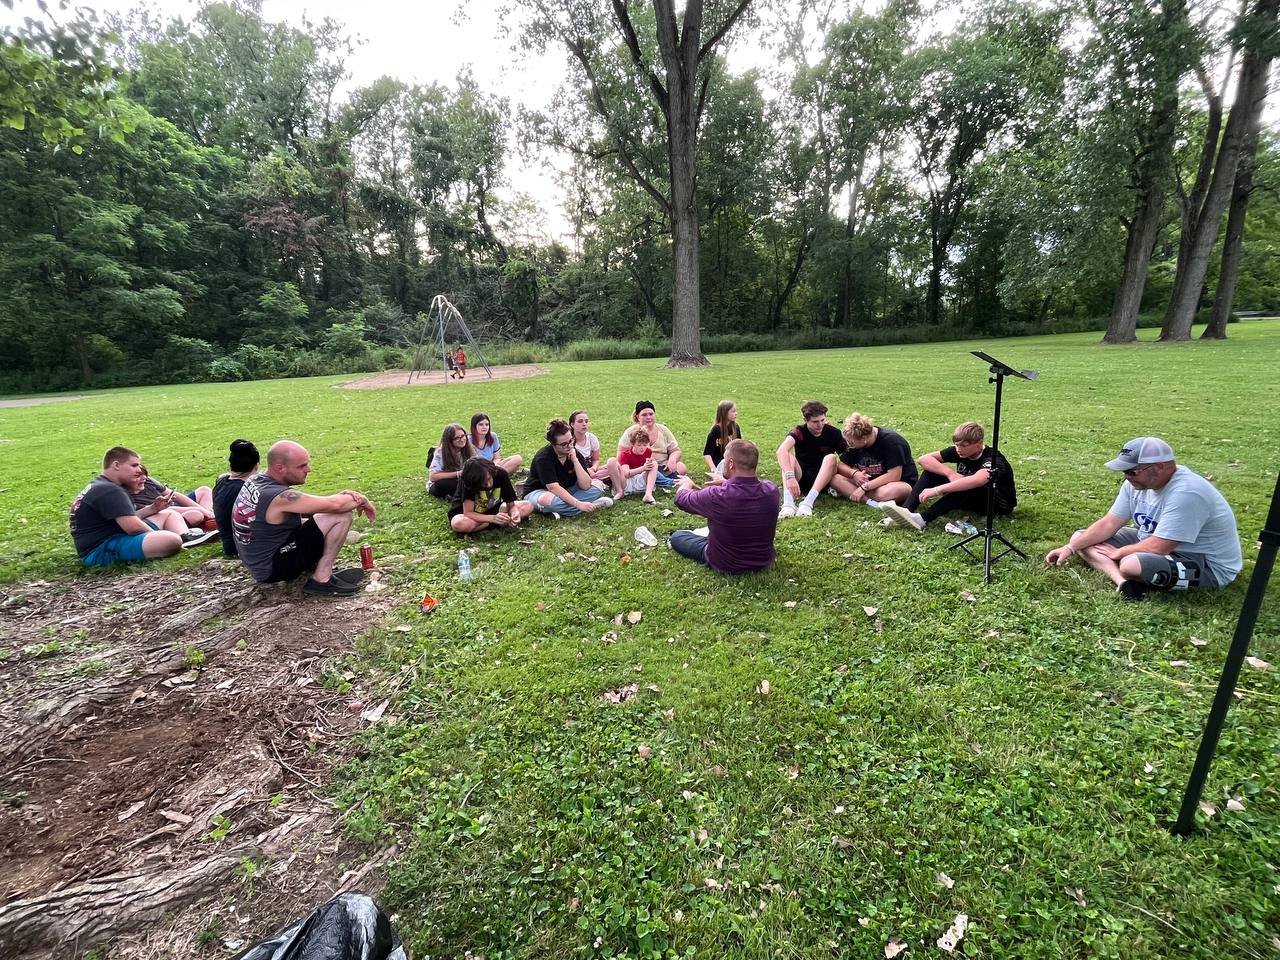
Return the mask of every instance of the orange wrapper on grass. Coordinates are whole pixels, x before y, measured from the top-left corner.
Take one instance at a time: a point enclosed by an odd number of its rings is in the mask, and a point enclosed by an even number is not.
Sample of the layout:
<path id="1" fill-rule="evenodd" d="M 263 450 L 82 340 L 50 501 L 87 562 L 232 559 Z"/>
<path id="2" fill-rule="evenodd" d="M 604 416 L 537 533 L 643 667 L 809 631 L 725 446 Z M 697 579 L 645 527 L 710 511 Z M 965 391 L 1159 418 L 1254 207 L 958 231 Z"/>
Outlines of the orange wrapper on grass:
<path id="1" fill-rule="evenodd" d="M 434 612 L 438 605 L 438 601 L 429 593 L 425 593 L 420 606 L 421 612 L 427 614 Z"/>

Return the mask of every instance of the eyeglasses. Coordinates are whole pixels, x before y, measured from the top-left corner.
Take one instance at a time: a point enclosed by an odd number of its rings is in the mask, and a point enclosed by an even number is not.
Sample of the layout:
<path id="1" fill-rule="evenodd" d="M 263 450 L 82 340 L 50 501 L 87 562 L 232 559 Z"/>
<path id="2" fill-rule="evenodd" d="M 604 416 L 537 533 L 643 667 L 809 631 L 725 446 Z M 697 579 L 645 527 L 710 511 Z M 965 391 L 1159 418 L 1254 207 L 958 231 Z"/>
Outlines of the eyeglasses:
<path id="1" fill-rule="evenodd" d="M 561 442 L 556 442 L 552 444 L 557 448 L 566 448 L 571 447 L 573 443 L 572 439 Z"/>
<path id="2" fill-rule="evenodd" d="M 1152 464 L 1146 464 L 1122 471 L 1123 476 L 1128 477 L 1134 477 L 1154 465 Z"/>

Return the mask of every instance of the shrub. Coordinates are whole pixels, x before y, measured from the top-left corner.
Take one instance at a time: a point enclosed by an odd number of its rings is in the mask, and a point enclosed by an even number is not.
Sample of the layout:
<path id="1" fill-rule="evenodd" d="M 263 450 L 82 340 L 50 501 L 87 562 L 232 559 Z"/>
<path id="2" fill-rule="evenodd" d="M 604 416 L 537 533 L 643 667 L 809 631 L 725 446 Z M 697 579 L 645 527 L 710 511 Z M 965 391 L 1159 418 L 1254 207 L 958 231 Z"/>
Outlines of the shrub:
<path id="1" fill-rule="evenodd" d="M 242 364 L 230 357 L 219 357 L 211 362 L 208 366 L 208 376 L 210 380 L 222 382 L 234 382 L 248 379 L 248 373 Z"/>

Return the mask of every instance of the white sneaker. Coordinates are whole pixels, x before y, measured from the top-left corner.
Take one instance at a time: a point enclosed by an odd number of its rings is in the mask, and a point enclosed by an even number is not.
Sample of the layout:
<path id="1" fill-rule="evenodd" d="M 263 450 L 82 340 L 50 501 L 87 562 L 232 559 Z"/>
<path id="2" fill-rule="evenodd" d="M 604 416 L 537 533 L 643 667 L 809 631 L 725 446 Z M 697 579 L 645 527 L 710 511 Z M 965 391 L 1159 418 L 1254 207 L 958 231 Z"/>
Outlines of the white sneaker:
<path id="1" fill-rule="evenodd" d="M 901 526 L 909 526 L 917 530 L 923 530 L 927 524 L 919 513 L 912 512 L 895 503 L 886 503 L 882 508 L 890 517 L 894 525 Z"/>
<path id="2" fill-rule="evenodd" d="M 797 506 L 795 513 L 795 517 L 807 517 L 812 516 L 813 510 L 812 506 L 806 502 L 803 502 Z"/>
<path id="3" fill-rule="evenodd" d="M 779 512 L 779 519 L 787 519 L 796 516 L 797 511 L 795 506 L 791 505 L 784 505 Z"/>
<path id="4" fill-rule="evenodd" d="M 875 509 L 880 509 L 882 505 L 880 502 L 872 499 L 867 499 L 863 501 L 867 507 Z"/>
<path id="5" fill-rule="evenodd" d="M 608 496 L 603 496 L 596 499 L 594 502 L 598 508 L 602 508 L 606 509 L 612 507 L 615 503 L 614 499 Z"/>

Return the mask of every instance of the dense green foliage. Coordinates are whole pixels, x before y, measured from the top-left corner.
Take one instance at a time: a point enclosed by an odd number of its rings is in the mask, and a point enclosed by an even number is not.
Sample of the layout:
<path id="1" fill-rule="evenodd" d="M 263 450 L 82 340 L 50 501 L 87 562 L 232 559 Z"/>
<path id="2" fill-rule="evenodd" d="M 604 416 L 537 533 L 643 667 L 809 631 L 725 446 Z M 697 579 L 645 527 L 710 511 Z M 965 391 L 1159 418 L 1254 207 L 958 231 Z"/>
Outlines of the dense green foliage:
<path id="1" fill-rule="evenodd" d="M 557 365 L 544 377 L 416 389 L 343 391 L 331 380 L 143 388 L 0 413 L 10 471 L 0 495 L 0 578 L 76 572 L 65 508 L 109 443 L 136 445 L 157 475 L 178 485 L 209 481 L 223 465 L 228 439 L 291 436 L 308 444 L 316 467 L 307 489 L 362 488 L 380 505 L 377 523 L 360 525 L 401 605 L 387 624 L 363 637 L 349 667 L 396 699 L 341 786 L 348 824 L 360 838 L 401 844 L 383 900 L 417 956 L 554 957 L 875 957 L 897 936 L 923 957 L 959 912 L 970 916 L 965 957 L 1265 957 L 1280 917 L 1277 778 L 1280 774 L 1277 674 L 1246 670 L 1208 787 L 1219 813 L 1186 842 L 1166 833 L 1256 553 L 1254 542 L 1280 464 L 1280 426 L 1271 412 L 1280 323 L 1252 322 L 1211 351 L 1185 347 L 1100 348 L 1092 335 L 790 354 L 716 355 L 710 371 L 661 371 L 659 360 Z M 487 410 L 510 452 L 532 453 L 547 418 L 584 405 L 606 447 L 623 431 L 635 397 L 649 397 L 688 450 L 697 450 L 720 398 L 735 397 L 745 434 L 766 449 L 764 475 L 778 479 L 769 452 L 814 394 L 842 415 L 856 407 L 903 431 L 918 454 L 942 446 L 957 419 L 990 416 L 984 368 L 965 352 L 980 347 L 1044 375 L 1007 386 L 1003 443 L 1019 479 L 1020 507 L 1000 528 L 1033 557 L 1001 562 L 991 588 L 942 532 L 882 531 L 870 510 L 822 497 L 814 517 L 781 527 L 778 564 L 766 574 L 728 580 L 632 539 L 641 522 L 661 536 L 697 521 L 631 500 L 599 515 L 473 539 L 475 582 L 459 583 L 443 507 L 422 492 L 422 458 L 444 422 Z M 1087 569 L 1045 570 L 1042 554 L 1110 504 L 1117 478 L 1101 465 L 1125 439 L 1155 429 L 1170 439 L 1183 462 L 1212 476 L 1237 511 L 1247 562 L 1240 582 L 1223 591 L 1124 605 Z M 1273 584 L 1252 652 L 1280 663 L 1280 588 Z M 416 611 L 424 588 L 442 600 L 430 619 Z M 602 694 L 635 683 L 635 698 L 613 705 Z M 1153 365 L 1171 386 L 1152 404 Z M 1241 797 L 1244 811 L 1226 812 L 1225 797 Z M 198 565 L 192 551 L 163 565 Z M 73 574 L 127 579 L 127 570 Z M 638 609 L 640 623 L 612 619 Z"/>
<path id="2" fill-rule="evenodd" d="M 661 116 L 607 21 L 574 23 L 591 51 L 570 65 L 563 93 L 545 115 L 518 115 L 464 72 L 452 87 L 414 86 L 389 77 L 340 95 L 349 40 L 338 23 L 273 24 L 252 0 L 202 5 L 189 21 L 119 26 L 113 70 L 105 38 L 85 26 L 0 33 L 0 317 L 1 391 L 318 374 L 402 364 L 433 296 L 448 294 L 484 341 L 558 351 L 577 341 L 665 341 L 672 326 L 671 221 L 653 196 L 669 189 Z M 930 36 L 918 5 L 904 1 L 820 21 L 817 36 L 787 32 L 774 69 L 733 74 L 722 59 L 709 66 L 696 155 L 702 333 L 760 345 L 860 343 L 972 332 L 1073 329 L 1104 324 L 1120 276 L 1127 227 L 1150 149 L 1150 106 L 1161 90 L 1178 95 L 1166 134 L 1172 182 L 1159 185 L 1169 195 L 1142 304 L 1155 313 L 1168 297 L 1179 240 L 1179 204 L 1186 206 L 1207 123 L 1192 67 L 1213 78 L 1234 42 L 1228 13 L 1191 20 L 1179 5 L 1036 5 L 990 0 L 948 35 Z M 1280 307 L 1275 143 L 1266 131 L 1258 148 L 1237 309 Z M 573 249 L 544 235 L 531 200 L 512 191 L 504 175 L 517 142 L 533 150 L 554 146 L 574 157 L 567 178 Z M 652 9 L 633 10 L 641 50 L 655 46 Z M 537 18 L 534 6 L 515 4 L 511 17 Z"/>

